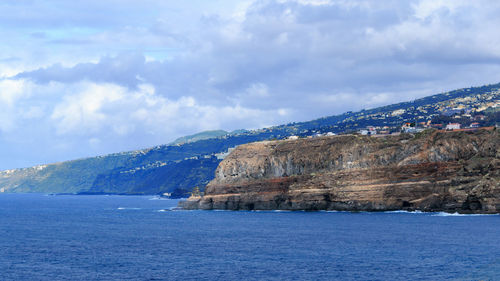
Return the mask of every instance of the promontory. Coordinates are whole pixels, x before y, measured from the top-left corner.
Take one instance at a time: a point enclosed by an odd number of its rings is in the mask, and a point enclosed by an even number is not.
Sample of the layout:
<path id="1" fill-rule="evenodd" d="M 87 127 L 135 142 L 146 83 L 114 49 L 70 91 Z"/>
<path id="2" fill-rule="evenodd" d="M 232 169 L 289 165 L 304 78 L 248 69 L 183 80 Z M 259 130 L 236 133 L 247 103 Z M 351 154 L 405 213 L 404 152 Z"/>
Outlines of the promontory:
<path id="1" fill-rule="evenodd" d="M 207 185 L 203 196 L 193 196 L 186 201 L 180 202 L 180 206 L 186 209 L 263 210 L 321 210 L 366 211 L 407 210 L 458 212 L 463 213 L 500 213 L 500 153 L 498 148 L 500 141 L 498 129 L 490 128 L 489 130 L 463 131 L 426 131 L 416 134 L 376 137 L 353 135 L 328 136 L 312 138 L 259 142 L 242 145 L 233 150 L 219 165 L 214 179 Z"/>

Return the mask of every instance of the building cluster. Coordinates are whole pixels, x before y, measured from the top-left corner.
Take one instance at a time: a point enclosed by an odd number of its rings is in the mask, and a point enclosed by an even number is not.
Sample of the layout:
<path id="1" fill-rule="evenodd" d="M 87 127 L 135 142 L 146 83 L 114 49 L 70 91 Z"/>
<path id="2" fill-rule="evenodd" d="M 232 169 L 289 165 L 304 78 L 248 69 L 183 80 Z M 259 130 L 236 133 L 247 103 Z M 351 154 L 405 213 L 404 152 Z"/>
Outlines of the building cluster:
<path id="1" fill-rule="evenodd" d="M 369 111 L 361 112 L 343 122 L 350 123 L 352 127 L 362 128 L 357 130 L 357 133 L 364 135 L 381 135 L 400 132 L 411 133 L 417 133 L 426 129 L 431 128 L 443 130 L 466 130 L 480 128 L 487 115 L 500 110 L 500 89 L 494 89 L 487 91 L 475 93 L 473 88 L 460 90 L 458 94 L 456 92 L 445 93 L 441 97 L 435 96 L 431 97 L 437 102 L 420 102 L 419 100 L 409 103 L 400 105 L 405 107 L 392 110 Z"/>

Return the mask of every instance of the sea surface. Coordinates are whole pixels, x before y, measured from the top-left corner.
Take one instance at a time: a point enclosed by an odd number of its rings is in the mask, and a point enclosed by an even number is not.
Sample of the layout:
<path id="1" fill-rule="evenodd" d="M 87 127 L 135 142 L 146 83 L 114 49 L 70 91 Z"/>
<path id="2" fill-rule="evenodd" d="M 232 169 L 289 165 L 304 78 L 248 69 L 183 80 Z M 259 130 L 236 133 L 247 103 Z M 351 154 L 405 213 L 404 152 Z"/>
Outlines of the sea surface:
<path id="1" fill-rule="evenodd" d="M 150 196 L 54 196 L 39 194 L 0 194 L 0 280 L 500 280 L 500 215 L 465 216 L 441 213 L 415 213 L 397 212 L 375 213 L 322 212 L 292 212 L 172 211 L 178 200 L 163 200 Z"/>

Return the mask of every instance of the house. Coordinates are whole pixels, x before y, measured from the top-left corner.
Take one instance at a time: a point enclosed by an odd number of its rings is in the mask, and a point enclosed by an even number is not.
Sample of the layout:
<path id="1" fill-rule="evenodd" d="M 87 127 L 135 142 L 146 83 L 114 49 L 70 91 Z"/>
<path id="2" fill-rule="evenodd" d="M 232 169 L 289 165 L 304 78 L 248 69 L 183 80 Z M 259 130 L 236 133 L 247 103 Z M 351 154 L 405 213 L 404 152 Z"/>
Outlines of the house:
<path id="1" fill-rule="evenodd" d="M 446 126 L 446 130 L 457 130 L 461 129 L 461 124 L 457 123 L 450 123 Z"/>
<path id="2" fill-rule="evenodd" d="M 369 131 L 370 135 L 376 135 L 377 133 L 377 132 L 376 128 L 372 126 L 368 126 L 367 129 Z"/>
<path id="3" fill-rule="evenodd" d="M 479 123 L 475 122 L 473 123 L 471 123 L 469 127 L 472 128 L 479 128 Z"/>
<path id="4" fill-rule="evenodd" d="M 401 128 L 401 131 L 405 133 L 418 133 L 424 131 L 424 128 L 420 127 L 416 127 L 415 124 L 416 123 L 411 123 L 407 122 L 403 124 Z"/>
<path id="5" fill-rule="evenodd" d="M 416 132 L 416 128 L 414 124 L 412 123 L 407 122 L 403 124 L 401 128 L 401 131 L 407 133 L 414 133 Z"/>
<path id="6" fill-rule="evenodd" d="M 363 129 L 359 131 L 359 134 L 364 135 L 368 135 L 369 133 L 369 131 L 365 129 Z"/>
<path id="7" fill-rule="evenodd" d="M 460 114 L 462 113 L 462 109 L 454 108 L 455 109 L 450 109 L 443 112 L 442 111 L 442 115 L 447 116 L 451 116 L 455 115 Z"/>
<path id="8" fill-rule="evenodd" d="M 369 126 L 365 129 L 363 129 L 358 132 L 362 135 L 376 135 L 377 133 L 377 132 L 376 128 L 372 126 Z"/>
<path id="9" fill-rule="evenodd" d="M 484 120 L 485 119 L 485 115 L 476 115 L 474 118 L 474 120 L 479 121 L 480 120 Z"/>
<path id="10" fill-rule="evenodd" d="M 392 117 L 401 115 L 405 113 L 405 109 L 400 109 L 393 111 L 391 114 Z"/>

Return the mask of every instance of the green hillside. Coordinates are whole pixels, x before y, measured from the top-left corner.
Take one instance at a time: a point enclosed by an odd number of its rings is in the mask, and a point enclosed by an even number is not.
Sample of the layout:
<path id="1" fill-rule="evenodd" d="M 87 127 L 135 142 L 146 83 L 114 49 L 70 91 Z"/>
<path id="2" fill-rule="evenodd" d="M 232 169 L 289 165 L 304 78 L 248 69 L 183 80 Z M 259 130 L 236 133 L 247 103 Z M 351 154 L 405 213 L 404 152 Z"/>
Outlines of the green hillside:
<path id="1" fill-rule="evenodd" d="M 500 84 L 461 89 L 415 100 L 357 112 L 349 112 L 305 122 L 294 123 L 250 131 L 242 130 L 229 133 L 222 131 L 208 131 L 178 139 L 172 145 L 163 145 L 147 149 L 45 165 L 22 169 L 0 171 L 0 191 L 6 192 L 87 193 L 161 194 L 166 192 L 171 193 L 184 194 L 195 186 L 204 187 L 213 177 L 217 166 L 229 149 L 241 144 L 270 139 L 282 139 L 293 135 L 304 137 L 327 133 L 337 133 L 353 132 L 368 126 L 374 126 L 389 132 L 398 132 L 405 121 L 415 123 L 440 120 L 444 122 L 459 120 L 470 123 L 476 121 L 482 125 L 496 125 L 499 121 L 499 109 Z"/>
<path id="2" fill-rule="evenodd" d="M 229 134 L 229 133 L 223 130 L 214 130 L 210 131 L 206 131 L 195 134 L 182 137 L 178 138 L 168 145 L 175 145 L 187 143 L 191 142 L 195 142 L 201 140 L 219 137 Z"/>

